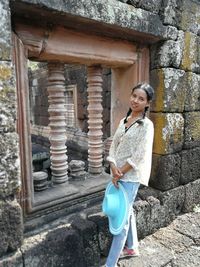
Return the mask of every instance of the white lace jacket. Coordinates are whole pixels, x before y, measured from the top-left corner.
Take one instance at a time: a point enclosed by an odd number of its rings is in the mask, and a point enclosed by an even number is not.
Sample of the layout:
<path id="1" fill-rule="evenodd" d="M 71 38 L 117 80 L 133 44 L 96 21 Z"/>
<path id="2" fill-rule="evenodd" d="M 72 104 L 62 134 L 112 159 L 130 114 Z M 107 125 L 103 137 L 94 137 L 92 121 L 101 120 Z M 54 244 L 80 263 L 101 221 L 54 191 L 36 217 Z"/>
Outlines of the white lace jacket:
<path id="1" fill-rule="evenodd" d="M 125 130 L 124 119 L 121 120 L 117 129 L 113 137 L 113 139 L 107 159 L 109 162 L 113 162 L 117 167 L 122 167 L 127 161 L 133 168 L 125 174 L 124 174 L 121 180 L 126 181 L 136 182 L 140 182 L 141 184 L 148 185 L 151 170 L 152 152 L 154 129 L 152 121 L 146 117 L 139 122 L 141 123 L 137 123 L 137 122 L 130 127 L 126 133 Z"/>

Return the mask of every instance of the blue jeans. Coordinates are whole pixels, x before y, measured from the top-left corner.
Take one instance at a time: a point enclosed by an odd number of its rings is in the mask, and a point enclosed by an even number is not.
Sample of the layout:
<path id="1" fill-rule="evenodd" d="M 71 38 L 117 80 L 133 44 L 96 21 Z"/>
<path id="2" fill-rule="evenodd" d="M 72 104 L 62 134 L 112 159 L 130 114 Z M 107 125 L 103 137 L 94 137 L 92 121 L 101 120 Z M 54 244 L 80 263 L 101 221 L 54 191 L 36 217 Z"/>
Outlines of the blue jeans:
<path id="1" fill-rule="evenodd" d="M 138 247 L 138 239 L 137 234 L 136 221 L 135 216 L 133 210 L 133 204 L 135 200 L 140 183 L 136 182 L 128 182 L 120 181 L 120 182 L 124 187 L 124 188 L 127 193 L 129 201 L 129 212 L 128 216 L 127 221 L 122 231 L 119 235 L 114 235 L 113 238 L 112 243 L 106 263 L 106 267 L 116 267 L 120 254 L 123 249 L 125 245 L 130 249 L 134 249 Z"/>

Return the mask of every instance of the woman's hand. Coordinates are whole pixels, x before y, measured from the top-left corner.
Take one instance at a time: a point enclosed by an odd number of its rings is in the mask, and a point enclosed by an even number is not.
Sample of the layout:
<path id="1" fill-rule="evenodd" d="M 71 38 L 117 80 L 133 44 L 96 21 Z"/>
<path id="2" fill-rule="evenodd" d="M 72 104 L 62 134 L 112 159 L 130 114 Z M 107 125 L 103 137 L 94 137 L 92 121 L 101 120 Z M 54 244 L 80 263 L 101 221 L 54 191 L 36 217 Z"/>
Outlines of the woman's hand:
<path id="1" fill-rule="evenodd" d="M 116 167 L 114 164 L 110 164 L 112 165 L 110 166 L 112 171 L 113 177 L 112 181 L 115 187 L 117 188 L 119 187 L 118 185 L 118 181 L 123 175 L 123 174 L 120 169 L 121 168 Z"/>

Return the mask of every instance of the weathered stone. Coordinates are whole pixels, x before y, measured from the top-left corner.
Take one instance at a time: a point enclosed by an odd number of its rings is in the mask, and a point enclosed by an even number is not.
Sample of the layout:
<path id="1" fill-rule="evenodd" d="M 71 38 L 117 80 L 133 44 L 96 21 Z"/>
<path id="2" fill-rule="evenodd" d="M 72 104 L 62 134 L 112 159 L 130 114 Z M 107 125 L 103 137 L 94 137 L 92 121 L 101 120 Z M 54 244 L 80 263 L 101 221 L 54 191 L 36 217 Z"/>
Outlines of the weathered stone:
<path id="1" fill-rule="evenodd" d="M 147 10 L 153 13 L 158 13 L 160 8 L 161 2 L 161 0 L 154 0 L 150 1 L 146 0 L 130 0 L 126 2 L 130 4 L 131 4 L 136 7 L 143 8 L 141 9 Z"/>
<path id="2" fill-rule="evenodd" d="M 153 155 L 152 170 L 150 182 L 150 185 L 154 188 L 164 191 L 177 187 L 179 184 L 181 173 L 181 159 L 180 155 L 175 153 L 176 154 L 167 155 L 163 155 L 165 156 L 155 154 Z"/>
<path id="3" fill-rule="evenodd" d="M 175 219 L 175 217 L 181 213 L 182 211 L 185 199 L 185 188 L 184 186 L 180 186 L 162 193 L 160 193 L 159 199 L 161 203 L 161 204 L 165 209 L 165 216 L 166 216 L 165 220 L 165 224 L 170 224 L 168 223 Z M 158 216 L 159 218 L 159 215 Z"/>
<path id="4" fill-rule="evenodd" d="M 184 120 L 182 114 L 178 113 L 151 113 L 151 118 L 154 123 L 155 132 L 154 137 L 154 141 L 153 152 L 156 154 L 165 155 L 163 154 L 174 153 L 179 151 L 182 149 L 184 138 L 184 132 L 183 134 L 184 126 Z"/>
<path id="5" fill-rule="evenodd" d="M 144 267 L 143 260 L 142 261 L 142 256 L 138 256 L 140 257 L 134 257 L 134 259 L 128 258 L 129 257 L 122 259 L 120 259 L 117 264 L 118 267 Z"/>
<path id="6" fill-rule="evenodd" d="M 161 203 L 159 199 L 152 196 L 148 196 L 145 200 L 139 200 L 135 202 L 134 206 L 136 214 L 137 222 L 137 228 L 138 236 L 139 238 L 143 238 L 148 235 L 154 232 L 158 229 L 164 226 L 165 226 L 175 218 L 175 213 L 174 202 L 165 203 Z M 174 199 L 174 195 L 172 194 L 173 199 Z M 162 195 L 161 198 L 162 200 Z"/>
<path id="7" fill-rule="evenodd" d="M 184 147 L 186 148 L 190 148 L 195 147 L 200 145 L 200 111 L 196 111 L 198 112 L 189 112 L 185 113 L 185 134 Z"/>
<path id="8" fill-rule="evenodd" d="M 71 162 L 70 160 L 69 166 L 70 170 L 74 170 L 73 169 L 77 170 L 81 170 L 85 168 L 85 163 L 83 161 L 77 160 L 72 160 Z"/>
<path id="9" fill-rule="evenodd" d="M 159 230 L 151 236 L 155 238 L 158 242 L 163 245 L 169 249 L 173 251 L 173 253 L 180 253 L 184 251 L 187 248 L 194 244 L 193 240 L 187 236 L 179 233 L 179 232 L 173 229 L 173 227 L 167 227 Z"/>
<path id="10" fill-rule="evenodd" d="M 19 161 L 18 157 L 19 157 L 18 149 L 17 144 L 18 146 L 18 138 L 16 134 L 17 133 L 8 133 L 4 134 L 0 134 L 0 154 L 1 155 L 0 162 L 0 194 L 3 198 L 7 196 L 11 195 L 18 190 L 20 186 L 19 173 Z"/>
<path id="11" fill-rule="evenodd" d="M 140 189 L 139 190 L 137 195 L 140 199 L 145 200 L 149 197 L 153 196 L 154 198 L 158 198 L 160 193 L 160 191 L 149 186 L 147 188 L 146 186 Z"/>
<path id="12" fill-rule="evenodd" d="M 200 258 L 199 247 L 191 247 L 186 250 L 188 251 L 184 251 L 177 256 L 173 263 L 173 267 L 182 267 L 186 266 L 191 267 L 197 267 L 199 266 Z"/>
<path id="13" fill-rule="evenodd" d="M 17 202 L 16 200 L 8 200 L 6 201 L 0 200 L 0 234 L 1 238 L 0 247 L 0 256 L 4 255 L 7 252 L 16 250 L 21 246 L 23 238 L 23 228 L 22 215 L 21 208 Z"/>
<path id="14" fill-rule="evenodd" d="M 179 217 L 173 222 L 171 226 L 177 231 L 182 234 L 188 237 L 194 241 L 195 243 L 200 241 L 200 227 L 199 223 L 200 219 L 200 213 L 187 213 L 189 214 L 185 214 Z"/>
<path id="15" fill-rule="evenodd" d="M 200 193 L 199 195 L 200 189 L 200 179 L 199 179 L 195 181 L 190 183 L 185 186 L 186 193 L 185 194 L 185 200 L 184 204 L 183 209 L 184 212 L 188 212 L 192 211 L 195 205 L 200 203 Z"/>
<path id="16" fill-rule="evenodd" d="M 179 25 L 181 17 L 180 18 L 181 14 L 182 8 L 181 10 L 182 2 L 181 0 L 164 0 L 163 2 L 162 0 L 161 17 L 162 19 L 164 24 L 174 25 L 175 26 Z"/>
<path id="17" fill-rule="evenodd" d="M 182 58 L 184 43 L 183 44 L 184 38 L 184 33 L 181 31 L 179 31 L 177 40 L 168 40 L 163 43 L 163 42 L 157 44 L 152 46 L 151 49 L 151 69 L 155 68 L 166 67 L 172 67 L 179 68 Z"/>
<path id="18" fill-rule="evenodd" d="M 151 106 L 151 110 L 157 112 L 183 112 L 185 103 L 185 93 L 186 89 L 185 82 L 185 72 L 181 70 L 179 70 L 172 68 L 165 68 L 161 69 L 157 69 L 152 71 L 151 70 L 150 77 L 151 84 L 155 90 L 155 97 Z"/>
<path id="19" fill-rule="evenodd" d="M 0 3 L 0 18 L 1 16 L 0 25 L 1 30 L 0 35 L 0 59 L 3 60 L 10 60 L 11 58 L 11 31 L 10 14 L 9 1 L 5 0 L 2 0 Z"/>
<path id="20" fill-rule="evenodd" d="M 80 238 L 82 239 L 83 247 L 84 251 L 83 249 L 82 255 L 84 263 L 84 266 L 93 267 L 97 267 L 99 266 L 100 258 L 100 253 L 98 241 L 97 228 L 96 224 L 95 224 L 91 221 L 86 220 L 78 216 L 76 216 L 73 221 L 72 223 L 72 227 L 77 230 L 78 230 Z"/>
<path id="21" fill-rule="evenodd" d="M 180 29 L 184 30 L 185 31 L 191 32 L 197 35 L 198 34 L 200 33 L 200 8 L 199 1 L 183 0 L 182 2 L 182 6 L 181 19 L 179 25 Z"/>
<path id="22" fill-rule="evenodd" d="M 50 2 L 47 0 L 40 0 L 39 3 L 42 6 L 47 9 L 54 10 L 54 12 L 63 12 L 63 17 L 65 13 L 77 16 L 77 14 L 83 18 L 88 19 L 94 20 L 112 25 L 128 28 L 139 32 L 151 34 L 156 36 L 161 37 L 165 34 L 167 27 L 162 24 L 159 16 L 145 10 L 135 8 L 125 4 L 118 1 L 109 0 L 102 0 L 97 4 L 96 0 L 83 0 L 79 1 L 75 0 L 68 0 L 67 5 L 64 1 L 63 3 L 59 2 L 59 5 L 56 1 Z M 24 3 L 29 3 L 36 4 L 32 0 L 23 0 Z"/>
<path id="23" fill-rule="evenodd" d="M 174 220 L 177 215 L 181 213 L 184 201 L 184 188 L 185 187 L 181 186 L 176 188 L 162 193 L 161 191 L 157 197 L 149 196 L 142 202 L 140 201 L 135 203 L 135 206 L 137 213 L 138 232 L 140 237 L 143 237 L 149 234 L 154 232 L 158 229 L 167 225 Z M 149 208 L 147 209 L 145 202 L 149 204 Z M 144 214 L 140 214 L 143 209 Z M 142 209 L 141 211 L 141 207 L 143 207 Z M 141 223 L 145 221 L 145 223 Z"/>
<path id="24" fill-rule="evenodd" d="M 42 191 L 46 189 L 47 189 L 48 185 L 47 178 L 48 178 L 48 174 L 46 172 L 42 171 L 37 171 L 39 172 L 34 172 L 33 175 L 34 190 L 37 191 Z"/>
<path id="25" fill-rule="evenodd" d="M 182 184 L 186 184 L 190 182 L 195 180 L 200 179 L 200 170 L 199 165 L 200 153 L 200 149 L 199 147 L 195 147 L 197 148 L 187 150 L 183 150 L 181 154 L 182 159 L 181 160 L 181 176 L 180 183 Z"/>
<path id="26" fill-rule="evenodd" d="M 200 111 L 200 89 L 199 91 L 200 85 L 200 75 L 190 72 L 186 72 L 186 89 L 185 106 L 185 111 Z"/>
<path id="27" fill-rule="evenodd" d="M 164 206 L 161 206 L 160 200 L 152 196 L 151 196 L 146 199 L 150 206 L 150 219 L 149 223 L 150 227 L 149 228 L 151 234 L 161 227 L 165 226 L 167 221 L 170 221 L 170 218 L 167 217 L 168 214 L 166 213 L 165 208 Z"/>
<path id="28" fill-rule="evenodd" d="M 101 255 L 106 256 L 107 256 L 111 245 L 112 237 L 111 233 L 109 231 L 108 222 L 108 218 L 101 212 L 96 214 L 95 214 L 88 217 L 88 219 L 94 222 L 97 226 L 98 232 L 98 236 L 100 251 Z"/>
<path id="29" fill-rule="evenodd" d="M 24 267 L 23 261 L 22 254 L 20 250 L 18 250 L 14 253 L 10 253 L 7 255 L 1 258 L 0 259 L 0 266 L 3 267 Z"/>
<path id="30" fill-rule="evenodd" d="M 200 37 L 194 34 L 189 32 L 185 32 L 184 43 L 184 48 L 183 55 L 181 63 L 181 68 L 187 71 L 191 71 L 196 73 L 200 73 Z"/>
<path id="31" fill-rule="evenodd" d="M 164 266 L 168 263 L 173 259 L 173 254 L 170 249 L 167 248 L 161 244 L 154 238 L 150 236 L 151 237 L 146 237 L 141 243 L 140 241 L 140 246 L 141 256 L 143 261 L 144 267 L 159 267 Z"/>
<path id="32" fill-rule="evenodd" d="M 140 201 L 136 201 L 134 205 L 137 221 L 137 230 L 138 236 L 139 238 L 143 238 L 149 234 L 151 233 L 150 217 L 151 212 L 151 208 L 148 202 L 143 200 L 138 200 Z"/>
<path id="33" fill-rule="evenodd" d="M 16 93 L 14 80 L 13 75 L 13 67 L 11 63 L 7 62 L 3 61 L 5 62 L 0 62 L 0 98 L 1 104 L 0 125 L 0 133 L 3 132 L 11 132 L 15 131 L 16 110 Z"/>
<path id="34" fill-rule="evenodd" d="M 44 231 L 39 234 L 26 238 L 23 245 L 21 249 L 23 255 L 24 261 L 24 266 L 30 266 L 45 267 L 54 266 L 84 267 L 83 259 L 82 254 L 82 244 L 80 240 L 79 236 L 77 232 L 63 225 L 60 227 L 56 227 L 52 230 Z"/>
<path id="35" fill-rule="evenodd" d="M 175 44 L 175 46 L 177 46 L 179 50 L 179 52 L 176 52 L 176 54 L 177 64 L 179 61 L 179 59 L 181 55 L 180 54 L 182 50 L 182 47 L 180 43 L 181 38 L 183 35 L 184 34 L 175 27 L 173 26 L 168 25 L 166 30 L 164 36 L 165 39 L 169 39 L 171 40 L 178 41 Z M 156 46 L 154 45 L 151 47 L 153 48 Z M 179 47 L 178 45 L 179 43 Z"/>

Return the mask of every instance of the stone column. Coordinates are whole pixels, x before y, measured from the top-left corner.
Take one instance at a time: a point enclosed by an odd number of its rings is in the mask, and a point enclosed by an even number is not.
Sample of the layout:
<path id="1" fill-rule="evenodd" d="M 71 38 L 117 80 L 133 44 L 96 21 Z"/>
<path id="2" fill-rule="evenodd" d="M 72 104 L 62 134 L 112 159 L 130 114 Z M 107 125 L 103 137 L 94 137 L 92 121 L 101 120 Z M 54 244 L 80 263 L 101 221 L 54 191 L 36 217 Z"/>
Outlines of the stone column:
<path id="1" fill-rule="evenodd" d="M 67 111 L 66 116 L 66 123 L 68 127 L 75 127 L 75 120 L 76 120 L 75 116 L 74 99 L 73 101 L 74 97 L 73 93 L 74 87 L 74 85 L 68 85 L 66 88 L 66 107 Z"/>
<path id="2" fill-rule="evenodd" d="M 102 171 L 102 166 L 103 156 L 102 158 L 103 151 L 102 134 L 103 136 L 102 129 L 102 110 L 103 112 L 102 103 L 102 81 L 103 83 L 102 74 L 102 68 L 99 66 L 89 66 L 88 69 L 88 78 L 87 76 L 88 88 L 87 90 L 88 94 L 88 130 L 89 128 L 88 137 L 88 172 L 91 174 L 100 174 Z"/>
<path id="3" fill-rule="evenodd" d="M 52 179 L 53 183 L 59 184 L 64 182 L 68 180 L 68 169 L 67 154 L 66 156 L 67 149 L 65 144 L 67 139 L 66 134 L 66 124 L 65 117 L 66 111 L 64 94 L 65 90 L 64 79 L 65 81 L 64 72 L 64 65 L 59 63 L 48 63 L 48 91 L 49 97 L 48 95 L 49 107 L 48 111 L 49 113 L 49 118 L 50 134 L 49 138 L 51 146 L 50 148 L 51 158 L 50 156 L 51 161 Z"/>

